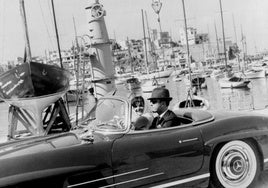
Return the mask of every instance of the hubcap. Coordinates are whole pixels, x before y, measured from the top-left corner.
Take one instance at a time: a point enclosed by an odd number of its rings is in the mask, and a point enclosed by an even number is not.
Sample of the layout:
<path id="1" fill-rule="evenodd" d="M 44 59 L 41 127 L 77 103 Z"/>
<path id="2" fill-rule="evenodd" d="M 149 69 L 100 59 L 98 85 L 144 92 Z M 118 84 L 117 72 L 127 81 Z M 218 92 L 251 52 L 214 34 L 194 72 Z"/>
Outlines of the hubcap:
<path id="1" fill-rule="evenodd" d="M 216 164 L 215 168 L 218 179 L 224 187 L 230 188 L 241 187 L 248 187 L 251 183 L 256 175 L 257 167 L 257 160 L 254 152 L 250 146 L 246 143 L 242 141 L 232 141 L 223 146 L 219 152 L 216 160 Z"/>
<path id="2" fill-rule="evenodd" d="M 243 180 L 249 171 L 249 164 L 248 159 L 244 152 L 242 148 L 237 148 L 225 153 L 223 157 L 222 158 L 222 166 L 221 170 L 223 175 L 224 175 L 227 180 L 235 181 L 239 181 Z"/>

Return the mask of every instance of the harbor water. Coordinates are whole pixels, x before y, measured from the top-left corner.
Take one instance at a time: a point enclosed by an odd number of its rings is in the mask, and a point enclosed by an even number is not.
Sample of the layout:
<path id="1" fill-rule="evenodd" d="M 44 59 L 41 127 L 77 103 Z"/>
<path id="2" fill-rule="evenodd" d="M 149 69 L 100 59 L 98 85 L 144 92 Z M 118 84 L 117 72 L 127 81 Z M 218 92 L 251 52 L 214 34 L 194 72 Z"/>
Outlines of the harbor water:
<path id="1" fill-rule="evenodd" d="M 249 110 L 264 109 L 268 104 L 268 78 L 251 79 L 251 81 L 247 88 L 233 88 L 235 89 L 227 88 L 221 88 L 216 80 L 212 78 L 206 78 L 206 82 L 207 88 L 198 90 L 198 95 L 208 100 L 210 104 L 210 109 L 213 110 L 240 110 L 238 111 L 245 110 Z M 174 82 L 169 79 L 167 85 L 168 88 L 171 92 L 171 94 L 175 100 L 173 103 L 186 99 L 187 95 L 187 90 L 185 85 L 183 81 L 179 82 Z"/>
<path id="2" fill-rule="evenodd" d="M 206 78 L 207 88 L 198 90 L 198 95 L 208 100 L 210 105 L 210 110 L 233 110 L 235 111 L 264 109 L 268 104 L 268 78 L 252 79 L 250 84 L 249 84 L 248 88 L 234 89 L 227 88 L 225 89 L 220 88 L 218 82 L 214 79 L 210 78 Z M 170 105 L 171 107 L 177 102 L 186 99 L 187 95 L 187 87 L 183 81 L 178 82 L 174 82 L 171 77 L 162 81 L 166 82 L 166 86 L 170 91 L 170 93 L 173 98 Z M 2 102 L 0 105 L 0 122 L 1 120 L 0 129 L 0 142 L 5 142 L 8 129 L 8 104 Z M 143 96 L 146 98 L 150 96 L 150 93 L 148 93 Z"/>

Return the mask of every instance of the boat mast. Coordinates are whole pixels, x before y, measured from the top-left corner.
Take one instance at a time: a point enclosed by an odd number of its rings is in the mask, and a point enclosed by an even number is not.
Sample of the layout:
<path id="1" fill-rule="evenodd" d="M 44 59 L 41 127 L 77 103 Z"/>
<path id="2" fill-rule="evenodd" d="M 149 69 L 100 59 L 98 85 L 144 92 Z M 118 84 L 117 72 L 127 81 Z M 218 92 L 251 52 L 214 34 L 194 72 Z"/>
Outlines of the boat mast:
<path id="1" fill-rule="evenodd" d="M 237 38 L 236 27 L 234 17 L 233 13 L 232 15 L 233 23 L 234 30 L 235 38 L 236 45 L 237 43 Z"/>
<path id="2" fill-rule="evenodd" d="M 31 50 L 30 46 L 29 37 L 27 24 L 26 15 L 24 3 L 24 0 L 20 0 L 20 10 L 22 18 L 24 30 L 24 33 L 26 45 L 26 62 L 29 63 L 30 63 L 32 58 L 31 54 Z"/>
<path id="3" fill-rule="evenodd" d="M 77 57 L 77 54 L 75 48 L 74 46 L 74 63 L 76 58 L 77 58 L 76 65 L 77 63 L 76 72 L 76 91 L 77 89 L 76 96 L 76 114 L 75 112 L 76 116 L 76 125 L 78 125 L 78 117 L 79 109 L 78 111 L 79 103 L 79 94 L 78 90 L 79 92 L 80 71 L 80 59 L 81 61 L 80 57 Z M 77 51 L 78 49 L 80 54 L 80 48 L 78 43 L 78 39 L 76 27 L 75 20 L 73 16 L 73 22 L 75 34 L 75 45 L 77 49 Z M 82 92 L 84 92 L 83 90 Z"/>
<path id="4" fill-rule="evenodd" d="M 192 89 L 192 84 L 191 69 L 191 62 L 190 53 L 188 39 L 187 27 L 186 14 L 185 9 L 184 0 L 182 0 L 183 10 L 184 19 L 185 33 L 186 41 L 187 55 L 189 75 L 190 83 L 190 89 Z"/>
<path id="5" fill-rule="evenodd" d="M 147 16 L 147 12 L 145 10 L 145 14 L 147 29 L 148 35 L 149 49 L 150 49 L 149 51 L 153 62 L 154 66 L 158 66 L 156 64 L 155 54 L 154 56 L 155 53 L 151 38 L 150 31 L 150 29 Z"/>
<path id="6" fill-rule="evenodd" d="M 211 49 L 211 43 L 210 39 L 209 35 L 210 37 L 209 25 L 207 25 L 208 33 L 208 49 L 209 59 L 212 53 L 212 49 L 211 51 L 212 47 Z"/>
<path id="7" fill-rule="evenodd" d="M 130 44 L 128 36 L 127 39 L 127 45 L 128 51 L 129 61 L 131 68 L 131 72 L 134 73 L 133 62 L 131 61 L 133 61 L 131 53 Z"/>
<path id="8" fill-rule="evenodd" d="M 243 33 L 242 24 L 241 27 L 241 40 L 242 44 L 243 58 L 244 69 L 247 69 L 246 56 L 246 52 L 247 54 L 246 50 L 247 52 L 246 47 L 246 39 Z"/>
<path id="9" fill-rule="evenodd" d="M 217 51 L 217 58 L 220 59 L 219 52 L 220 51 L 219 48 L 219 41 L 217 32 L 217 28 L 215 22 L 214 23 L 215 31 L 216 37 Z"/>
<path id="10" fill-rule="evenodd" d="M 188 91 L 186 102 L 187 105 L 188 101 L 188 99 L 190 103 L 188 107 L 194 107 L 194 104 L 192 98 L 192 84 L 191 67 L 191 62 L 189 46 L 188 39 L 187 27 L 186 14 L 184 0 L 182 0 L 183 10 L 184 19 L 185 33 L 186 41 L 187 55 L 188 67 L 189 73 L 190 87 Z"/>
<path id="11" fill-rule="evenodd" d="M 60 46 L 58 32 L 57 26 L 55 13 L 54 6 L 54 2 L 55 1 L 51 0 L 52 8 L 54 22 L 56 35 L 57 43 L 57 44 L 59 55 L 60 62 L 61 68 L 63 68 L 62 59 Z"/>
<path id="12" fill-rule="evenodd" d="M 144 40 L 145 52 L 145 56 L 146 68 L 147 74 L 149 74 L 148 65 L 148 61 L 147 50 L 146 35 L 145 31 L 144 16 L 143 9 L 140 11 L 142 12 L 142 16 L 143 30 Z"/>
<path id="13" fill-rule="evenodd" d="M 221 19 L 222 27 L 223 42 L 224 47 L 224 51 L 225 65 L 225 69 L 227 72 L 227 60 L 226 49 L 225 40 L 224 25 L 223 17 L 222 6 L 221 0 L 219 0 L 220 6 Z"/>
<path id="14" fill-rule="evenodd" d="M 234 14 L 232 14 L 233 23 L 235 38 L 235 42 L 238 47 L 237 38 L 236 27 L 234 18 Z M 240 63 L 240 59 L 239 61 L 240 57 L 239 59 L 239 53 L 237 56 L 237 59 L 239 70 L 241 70 Z"/>

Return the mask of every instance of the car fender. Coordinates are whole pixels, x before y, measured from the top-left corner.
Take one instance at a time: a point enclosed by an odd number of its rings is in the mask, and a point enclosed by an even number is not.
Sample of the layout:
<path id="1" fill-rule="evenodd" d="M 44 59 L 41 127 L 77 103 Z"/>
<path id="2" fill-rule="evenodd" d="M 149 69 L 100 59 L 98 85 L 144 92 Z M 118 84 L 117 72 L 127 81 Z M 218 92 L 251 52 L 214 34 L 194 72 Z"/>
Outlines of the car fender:
<path id="1" fill-rule="evenodd" d="M 219 136 L 215 138 L 213 138 L 209 140 L 204 142 L 205 147 L 211 147 L 218 144 L 218 143 L 227 142 L 233 140 L 245 139 L 250 138 L 255 138 L 256 141 L 259 140 L 259 137 L 264 137 L 262 136 L 268 137 L 268 130 L 260 130 L 248 129 L 246 130 L 234 132 L 227 134 Z"/>
<path id="2" fill-rule="evenodd" d="M 262 162 L 263 169 L 267 169 L 268 167 L 268 147 L 267 149 L 268 141 L 268 130 L 246 130 L 244 131 L 234 132 L 229 134 L 220 136 L 207 141 L 204 143 L 205 149 L 205 150 L 208 154 L 211 157 L 213 154 L 213 152 L 218 144 L 223 143 L 234 140 L 249 140 L 253 141 L 259 152 L 259 156 Z"/>

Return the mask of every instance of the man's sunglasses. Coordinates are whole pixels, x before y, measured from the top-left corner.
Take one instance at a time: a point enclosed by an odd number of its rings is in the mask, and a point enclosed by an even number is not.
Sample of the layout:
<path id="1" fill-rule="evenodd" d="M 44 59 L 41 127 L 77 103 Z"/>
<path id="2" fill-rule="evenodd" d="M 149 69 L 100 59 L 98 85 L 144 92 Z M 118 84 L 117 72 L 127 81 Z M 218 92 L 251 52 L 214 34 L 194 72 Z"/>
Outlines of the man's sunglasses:
<path id="1" fill-rule="evenodd" d="M 153 99 L 149 101 L 153 104 L 154 104 L 158 102 L 160 100 L 154 99 Z"/>

